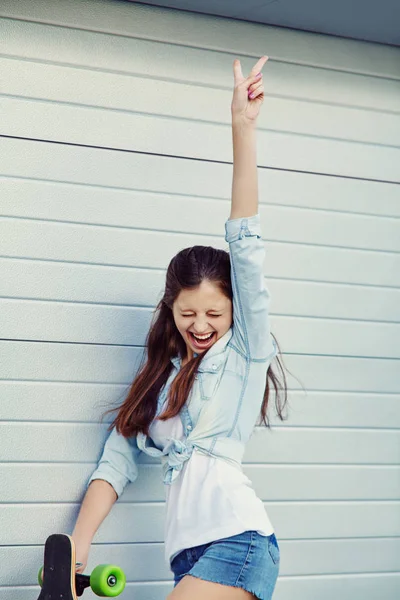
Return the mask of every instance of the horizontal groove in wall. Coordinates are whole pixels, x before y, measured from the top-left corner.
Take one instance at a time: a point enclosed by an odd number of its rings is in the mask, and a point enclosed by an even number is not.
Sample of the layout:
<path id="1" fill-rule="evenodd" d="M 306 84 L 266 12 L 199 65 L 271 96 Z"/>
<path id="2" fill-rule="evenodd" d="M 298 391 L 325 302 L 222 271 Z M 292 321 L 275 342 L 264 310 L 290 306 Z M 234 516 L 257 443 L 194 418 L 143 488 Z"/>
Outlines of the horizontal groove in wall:
<path id="1" fill-rule="evenodd" d="M 287 467 L 291 469 L 295 468 L 322 467 L 325 469 L 328 467 L 333 468 L 355 468 L 359 469 L 364 468 L 381 468 L 397 470 L 399 469 L 398 465 L 391 463 L 343 463 L 337 462 L 333 463 L 323 462 L 318 463 L 314 462 L 308 462 L 294 463 L 290 462 L 250 463 L 243 461 L 244 466 L 248 466 L 261 468 L 265 467 L 270 468 L 276 468 Z M 99 463 L 94 463 L 63 461 L 49 461 L 45 462 L 42 460 L 36 462 L 34 461 L 27 463 L 25 460 L 4 463 L 0 462 L 0 465 L 5 465 L 12 464 L 15 466 L 24 466 L 27 464 L 33 465 L 48 466 L 68 465 L 71 466 L 88 465 L 88 464 L 96 466 Z M 140 462 L 137 464 L 149 467 L 159 467 L 160 463 L 155 459 L 149 459 L 147 459 L 153 462 Z M 386 502 L 389 500 L 348 500 L 344 499 L 340 502 Z M 285 500 L 285 502 L 299 502 L 296 500 Z M 310 502 L 319 502 L 319 500 L 310 500 Z M 395 501 L 400 501 L 400 496 Z M 298 501 L 303 502 L 304 500 Z"/>
<path id="2" fill-rule="evenodd" d="M 43 501 L 39 503 L 37 501 L 31 502 L 23 501 L 25 502 L 15 502 L 11 504 L 7 504 L 0 501 L 0 508 L 8 507 L 32 506 L 36 505 L 41 507 L 52 506 L 59 504 L 65 506 L 77 506 L 76 502 L 66 502 L 64 501 L 59 503 Z M 336 502 L 339 503 L 356 504 L 367 504 L 372 502 L 381 504 L 386 502 L 390 502 L 392 501 L 378 500 L 340 500 L 330 501 L 306 499 L 302 498 L 301 502 L 307 502 L 307 504 L 316 505 L 326 504 L 328 503 L 332 504 Z M 135 506 L 140 504 L 150 506 L 164 506 L 165 502 L 157 502 L 153 501 L 143 502 L 125 502 L 123 499 L 119 500 L 119 504 Z M 264 500 L 262 504 L 267 505 L 271 503 L 276 504 L 282 503 L 296 505 L 296 501 L 274 499 L 274 500 L 270 502 Z M 162 483 L 162 479 L 160 475 L 160 486 Z"/>
<path id="3" fill-rule="evenodd" d="M 346 577 L 348 578 L 358 576 L 356 577 L 361 577 L 365 575 L 369 577 L 376 576 L 381 576 L 383 577 L 387 575 L 400 574 L 399 571 L 368 571 L 368 573 L 360 572 L 346 572 L 324 573 L 300 575 L 291 576 L 279 575 L 279 579 L 292 580 L 322 579 L 325 578 L 332 579 Z M 134 587 L 139 585 L 142 586 L 152 586 L 156 584 L 173 584 L 171 572 L 171 580 L 151 580 L 153 581 L 135 579 L 134 581 L 127 580 L 126 585 Z M 33 586 L 27 585 L 14 586 L 14 585 L 9 586 L 5 585 L 0 586 L 0 589 L 28 589 Z"/>
<path id="4" fill-rule="evenodd" d="M 277 463 L 258 463 L 243 461 L 243 465 L 247 467 L 257 468 L 261 469 L 266 468 L 277 468 L 286 467 L 290 469 L 302 469 L 310 467 L 321 467 L 322 464 L 325 469 L 336 469 L 338 466 L 342 469 L 378 469 L 382 467 L 396 471 L 400 469 L 400 465 L 394 464 L 378 463 L 300 463 L 283 462 Z M 49 466 L 67 465 L 71 466 L 82 465 L 88 465 L 96 467 L 98 463 L 81 461 L 77 462 L 65 461 L 42 461 L 25 461 L 0 461 L 0 466 L 12 467 L 13 466 L 28 466 L 32 465 L 39 466 Z M 147 468 L 161 468 L 161 463 L 154 459 L 157 462 L 139 463 Z"/>
<path id="5" fill-rule="evenodd" d="M 54 100 L 31 96 L 24 96 L 2 93 L 0 93 L 0 98 L 17 99 L 22 99 L 28 102 L 74 107 L 95 110 L 105 110 L 114 113 L 130 114 L 141 116 L 151 116 L 156 119 L 174 121 L 179 121 L 191 123 L 194 122 L 209 125 L 224 127 L 231 127 L 230 123 L 223 123 L 202 118 L 196 119 L 175 115 L 141 111 L 124 108 L 113 107 L 104 105 L 94 105 L 81 102 L 74 102 L 63 100 Z M 287 131 L 259 126 L 258 131 L 263 131 L 271 133 L 276 133 L 296 137 L 333 141 L 345 142 L 349 144 L 356 144 L 362 146 L 398 149 L 398 145 L 394 144 L 386 144 L 379 142 L 367 141 L 349 138 L 315 134 L 296 131 Z"/>
<path id="6" fill-rule="evenodd" d="M 294 575 L 286 575 L 280 576 L 279 575 L 280 579 L 289 580 L 296 580 L 319 579 L 327 578 L 330 579 L 347 579 L 356 577 L 361 578 L 384 577 L 388 575 L 400 575 L 400 571 L 382 571 L 376 572 L 372 571 L 368 571 L 368 573 L 362 572 L 345 572 L 320 574 Z"/>
<path id="7" fill-rule="evenodd" d="M 279 575 L 279 580 L 296 581 L 318 580 L 325 579 L 329 580 L 333 579 L 372 578 L 376 577 L 383 578 L 394 575 L 399 575 L 399 571 L 384 571 L 376 572 L 370 571 L 367 573 L 363 572 L 341 573 L 331 573 L 314 575 L 312 574 L 290 576 L 292 575 Z M 126 584 L 127 588 L 134 588 L 138 586 L 143 587 L 153 587 L 169 585 L 172 589 L 173 581 L 172 580 L 158 580 L 134 582 L 128 581 Z M 19 586 L 0 586 L 0 590 L 32 590 L 33 594 L 37 589 L 37 585 L 21 585 Z"/>
<path id="8" fill-rule="evenodd" d="M 120 387 L 126 387 L 127 384 L 120 383 L 115 384 L 108 382 L 99 383 L 97 382 L 86 382 L 78 381 L 76 382 L 60 380 L 38 380 L 2 378 L 0 382 L 5 382 L 24 385 L 33 383 L 39 385 L 51 385 L 55 383 L 66 386 L 71 385 L 96 385 Z M 364 396 L 369 396 L 373 397 L 380 396 L 398 396 L 400 400 L 400 392 L 392 392 L 382 391 L 378 392 L 362 391 L 363 390 L 357 391 L 351 390 L 347 391 L 339 390 L 331 390 L 313 389 L 307 391 L 307 395 L 310 396 L 317 395 L 323 392 L 324 394 L 336 396 L 339 395 L 348 396 L 361 394 Z M 304 392 L 297 389 L 289 390 L 294 395 L 304 395 Z"/>
<path id="9" fill-rule="evenodd" d="M 362 427 L 348 426 L 335 426 L 317 425 L 313 426 L 307 425 L 283 425 L 279 423 L 273 423 L 272 429 L 286 430 L 289 431 L 293 430 L 300 431 L 311 431 L 315 430 L 324 431 L 339 431 L 372 432 L 386 431 L 391 432 L 400 432 L 400 427 L 381 427 L 383 426 L 372 427 L 360 426 Z M 92 425 L 101 425 L 105 427 L 111 423 L 111 421 L 99 422 L 101 421 L 75 421 L 65 420 L 61 421 L 47 420 L 42 420 L 4 419 L 0 419 L 0 424 L 33 424 L 62 426 L 67 425 L 79 425 L 83 426 Z M 245 464 L 254 464 L 254 467 L 259 463 L 242 463 Z M 256 427 L 256 430 L 264 429 L 261 427 Z M 361 463 L 365 466 L 370 463 Z M 378 463 L 374 463 L 370 466 L 374 466 Z M 344 464 L 351 466 L 348 462 Z M 308 465 L 312 463 L 303 463 Z M 0 464 L 2 464 L 1 459 Z"/>
<path id="10" fill-rule="evenodd" d="M 400 510 L 400 500 L 328 500 L 281 500 L 263 501 L 264 506 L 275 505 L 308 505 L 312 504 L 317 505 L 335 505 L 352 505 L 356 504 L 363 505 L 367 504 L 399 506 Z M 1 503 L 1 506 L 11 508 L 15 506 L 26 505 L 39 507 L 44 506 L 60 507 L 61 506 L 74 506 L 78 507 L 82 504 L 79 502 L 34 502 L 28 503 Z M 165 506 L 165 501 L 131 502 L 120 502 L 120 504 L 145 507 L 146 506 Z"/>
<path id="11" fill-rule="evenodd" d="M 17 380 L 20 383 L 35 383 L 49 384 L 53 383 L 70 385 L 69 384 L 89 385 L 120 386 L 127 387 L 131 385 L 132 381 L 128 381 L 125 383 L 110 381 L 93 381 L 71 380 L 66 381 L 64 380 L 45 380 L 25 379 L 24 378 Z M 325 389 L 322 388 L 317 390 L 313 390 L 314 392 L 325 393 L 341 393 L 346 394 L 350 393 L 357 394 L 361 394 L 368 393 L 368 391 L 362 390 L 343 391 L 339 390 Z M 399 391 L 394 392 L 371 392 L 371 395 L 382 394 L 398 397 Z M 288 387 L 288 392 L 304 390 L 302 388 L 296 388 Z M 14 381 L 16 379 L 0 378 L 0 384 L 2 381 L 7 382 Z"/>
<path id="12" fill-rule="evenodd" d="M 0 338 L 0 342 L 26 343 L 43 344 L 59 344 L 77 346 L 117 347 L 120 348 L 144 348 L 141 346 L 126 344 L 117 344 L 90 342 L 84 342 L 53 340 L 39 340 L 11 338 Z M 400 357 L 386 356 L 372 356 L 337 354 L 329 354 L 319 353 L 319 354 L 287 352 L 281 352 L 281 356 L 301 356 L 303 357 L 308 356 L 322 358 L 320 357 L 331 358 L 340 358 L 370 360 L 377 360 L 384 361 L 388 360 L 393 361 L 400 361 Z"/>
<path id="13" fill-rule="evenodd" d="M 346 541 L 385 540 L 400 539 L 400 536 L 392 535 L 394 536 L 370 536 L 360 537 L 356 536 L 343 538 L 344 537 L 305 538 L 284 538 L 280 536 L 279 539 L 287 542 L 296 543 L 300 543 L 305 541 L 310 542 L 320 542 L 331 541 L 335 542 Z M 102 547 L 107 547 L 114 546 L 112 547 L 125 546 L 141 546 L 146 545 L 160 547 L 164 546 L 164 542 L 153 542 L 114 542 L 110 543 L 98 542 L 93 542 L 91 546 Z M 42 544 L 28 544 L 24 545 L 16 544 L 1 545 L 0 543 L 0 549 L 5 548 L 41 548 Z"/>
<path id="14" fill-rule="evenodd" d="M 183 155 L 162 154 L 151 152 L 140 151 L 122 148 L 118 148 L 106 146 L 98 146 L 73 142 L 59 141 L 47 139 L 26 137 L 7 135 L 3 135 L 3 139 L 10 139 L 48 143 L 65 146 L 98 149 L 131 154 L 136 154 L 189 160 L 198 162 L 202 162 L 216 164 L 232 165 L 232 161 L 227 161 L 194 157 Z M 273 170 L 278 171 L 316 175 L 358 181 L 365 181 L 381 183 L 396 184 L 400 182 L 388 180 L 355 176 L 339 174 L 311 171 L 273 167 Z M 260 166 L 257 168 L 272 169 L 271 167 Z"/>

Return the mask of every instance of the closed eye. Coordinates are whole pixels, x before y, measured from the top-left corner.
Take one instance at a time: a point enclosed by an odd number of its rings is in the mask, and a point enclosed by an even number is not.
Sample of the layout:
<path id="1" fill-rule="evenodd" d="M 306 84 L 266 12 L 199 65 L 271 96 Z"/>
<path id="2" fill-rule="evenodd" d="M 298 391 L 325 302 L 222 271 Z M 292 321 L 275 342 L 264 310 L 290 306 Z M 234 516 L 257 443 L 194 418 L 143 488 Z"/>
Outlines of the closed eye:
<path id="1" fill-rule="evenodd" d="M 215 317 L 219 317 L 223 315 L 210 315 L 208 316 Z M 184 317 L 190 317 L 194 315 L 192 315 L 181 315 Z"/>

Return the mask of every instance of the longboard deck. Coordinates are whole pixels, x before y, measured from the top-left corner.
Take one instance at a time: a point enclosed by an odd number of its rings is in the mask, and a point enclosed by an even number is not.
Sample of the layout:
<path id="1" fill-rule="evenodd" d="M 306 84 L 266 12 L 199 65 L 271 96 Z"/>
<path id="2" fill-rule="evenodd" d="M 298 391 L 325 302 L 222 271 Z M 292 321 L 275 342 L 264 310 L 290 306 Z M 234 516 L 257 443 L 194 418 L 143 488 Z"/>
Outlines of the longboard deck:
<path id="1" fill-rule="evenodd" d="M 75 549 L 73 541 L 70 536 L 62 534 L 53 534 L 46 540 L 44 555 L 44 575 L 42 588 L 38 600 L 77 600 L 75 581 Z"/>

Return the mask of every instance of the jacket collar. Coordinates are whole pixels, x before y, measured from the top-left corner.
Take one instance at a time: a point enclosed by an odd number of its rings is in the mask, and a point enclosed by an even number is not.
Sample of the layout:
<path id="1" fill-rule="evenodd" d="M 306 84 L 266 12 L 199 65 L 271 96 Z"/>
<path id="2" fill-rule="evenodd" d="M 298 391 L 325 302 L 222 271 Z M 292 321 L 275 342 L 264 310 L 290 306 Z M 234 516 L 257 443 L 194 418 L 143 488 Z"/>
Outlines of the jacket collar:
<path id="1" fill-rule="evenodd" d="M 217 372 L 221 367 L 225 359 L 225 349 L 233 334 L 232 327 L 207 351 L 205 358 L 202 361 L 198 368 L 198 372 Z M 180 356 L 171 357 L 171 361 L 174 365 L 176 369 L 180 369 L 182 360 Z M 197 356 L 196 352 L 194 356 Z"/>

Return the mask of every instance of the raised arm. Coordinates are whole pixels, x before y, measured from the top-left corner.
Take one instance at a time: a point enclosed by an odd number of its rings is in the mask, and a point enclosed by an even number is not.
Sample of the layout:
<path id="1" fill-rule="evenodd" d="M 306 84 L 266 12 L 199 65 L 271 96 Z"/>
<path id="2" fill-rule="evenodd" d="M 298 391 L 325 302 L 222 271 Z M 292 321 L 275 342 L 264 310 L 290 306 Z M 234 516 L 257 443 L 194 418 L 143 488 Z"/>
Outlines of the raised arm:
<path id="1" fill-rule="evenodd" d="M 267 361 L 276 354 L 276 347 L 270 333 L 269 314 L 269 302 L 270 296 L 265 284 L 263 272 L 265 249 L 261 236 L 260 216 L 258 212 L 258 185 L 256 151 L 256 120 L 264 96 L 262 78 L 258 75 L 268 58 L 264 55 L 254 66 L 249 77 L 244 79 L 238 59 L 234 63 L 234 75 L 235 83 L 232 106 L 233 166 L 232 199 L 230 218 L 225 224 L 226 232 L 225 239 L 229 244 L 231 263 L 231 277 L 233 293 L 233 344 L 239 352 L 250 360 Z M 254 98 L 249 97 L 253 92 Z"/>
<path id="2" fill-rule="evenodd" d="M 232 201 L 230 219 L 253 216 L 258 212 L 258 185 L 256 151 L 256 121 L 264 96 L 264 91 L 261 70 L 268 59 L 268 56 L 262 56 L 252 69 L 249 77 L 245 78 L 242 72 L 240 62 L 237 58 L 234 62 L 234 92 L 231 106 L 233 147 L 233 166 Z M 254 98 L 250 98 L 250 94 L 254 94 Z"/>

